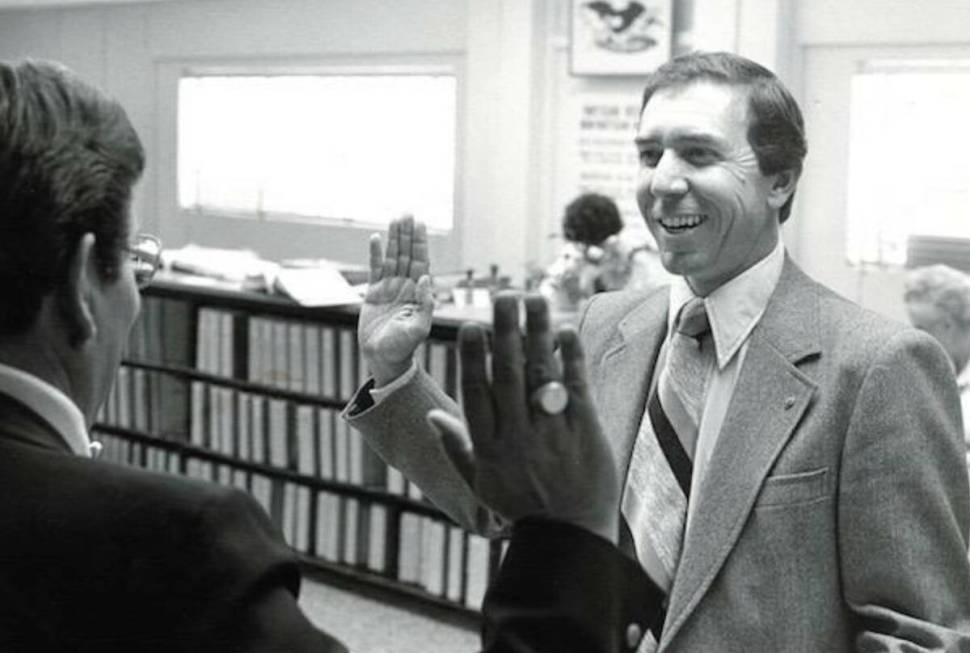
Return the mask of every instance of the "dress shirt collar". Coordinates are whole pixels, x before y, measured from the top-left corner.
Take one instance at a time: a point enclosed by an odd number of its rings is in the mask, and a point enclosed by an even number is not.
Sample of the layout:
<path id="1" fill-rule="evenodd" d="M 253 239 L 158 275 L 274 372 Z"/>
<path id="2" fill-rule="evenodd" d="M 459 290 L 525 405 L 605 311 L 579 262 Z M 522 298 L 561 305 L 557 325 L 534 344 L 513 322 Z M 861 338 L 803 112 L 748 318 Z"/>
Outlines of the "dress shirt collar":
<path id="1" fill-rule="evenodd" d="M 736 277 L 723 284 L 704 298 L 716 351 L 718 368 L 723 370 L 737 353 L 761 318 L 780 277 L 784 262 L 784 247 L 780 239 L 769 255 Z M 670 286 L 670 306 L 668 316 L 668 332 L 672 331 L 674 319 L 683 305 L 695 296 L 684 277 L 675 277 Z"/>
<path id="2" fill-rule="evenodd" d="M 88 435 L 83 415 L 74 402 L 57 388 L 35 376 L 17 368 L 0 364 L 0 391 L 25 405 L 47 422 L 60 435 L 75 454 L 84 457 L 94 457 L 100 448 L 100 443 L 92 444 Z"/>
<path id="3" fill-rule="evenodd" d="M 969 387 L 970 387 L 970 359 L 964 366 L 963 369 L 958 372 L 957 377 L 957 383 L 958 387 L 961 391 Z"/>

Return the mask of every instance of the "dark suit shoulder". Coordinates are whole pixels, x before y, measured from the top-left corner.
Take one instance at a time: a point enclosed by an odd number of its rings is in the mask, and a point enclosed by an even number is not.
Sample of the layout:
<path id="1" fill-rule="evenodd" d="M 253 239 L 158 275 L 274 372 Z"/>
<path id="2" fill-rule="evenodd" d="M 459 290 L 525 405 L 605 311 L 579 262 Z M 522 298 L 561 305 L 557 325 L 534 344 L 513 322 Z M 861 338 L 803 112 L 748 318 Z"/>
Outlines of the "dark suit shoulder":
<path id="1" fill-rule="evenodd" d="M 23 638 L 32 629 L 57 639 L 55 650 L 131 650 L 132 642 L 138 642 L 139 650 L 243 650 L 215 647 L 208 649 L 204 643 L 229 636 L 240 618 L 240 611 L 266 592 L 286 594 L 293 605 L 300 582 L 295 558 L 259 505 L 239 491 L 171 476 L 76 457 L 64 453 L 4 440 L 0 430 L 0 556 L 11 563 L 0 568 L 0 632 Z M 6 639 L 2 650 L 20 650 Z M 106 631 L 102 619 L 111 621 Z"/>

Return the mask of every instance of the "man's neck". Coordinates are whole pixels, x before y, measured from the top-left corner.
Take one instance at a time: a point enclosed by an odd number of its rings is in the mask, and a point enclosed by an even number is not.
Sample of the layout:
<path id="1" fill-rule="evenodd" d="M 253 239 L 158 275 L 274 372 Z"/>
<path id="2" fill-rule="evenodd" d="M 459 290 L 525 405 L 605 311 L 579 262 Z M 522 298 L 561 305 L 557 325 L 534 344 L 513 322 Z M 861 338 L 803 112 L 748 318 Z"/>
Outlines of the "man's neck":
<path id="1" fill-rule="evenodd" d="M 69 397 L 72 397 L 70 378 L 48 340 L 29 333 L 0 340 L 0 363 L 23 371 L 51 385 Z"/>

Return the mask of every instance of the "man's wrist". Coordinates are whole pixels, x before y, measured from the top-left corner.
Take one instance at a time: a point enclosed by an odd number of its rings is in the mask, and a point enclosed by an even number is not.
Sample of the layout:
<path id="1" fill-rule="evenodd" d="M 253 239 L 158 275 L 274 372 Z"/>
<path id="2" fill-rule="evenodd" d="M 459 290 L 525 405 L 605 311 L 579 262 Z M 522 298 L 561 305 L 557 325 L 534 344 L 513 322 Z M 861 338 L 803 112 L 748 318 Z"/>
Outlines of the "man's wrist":
<path id="1" fill-rule="evenodd" d="M 365 360 L 365 363 L 370 371 L 374 381 L 374 388 L 380 388 L 389 384 L 408 372 L 412 364 L 412 360 L 410 357 L 402 361 L 395 363 L 375 363 Z"/>

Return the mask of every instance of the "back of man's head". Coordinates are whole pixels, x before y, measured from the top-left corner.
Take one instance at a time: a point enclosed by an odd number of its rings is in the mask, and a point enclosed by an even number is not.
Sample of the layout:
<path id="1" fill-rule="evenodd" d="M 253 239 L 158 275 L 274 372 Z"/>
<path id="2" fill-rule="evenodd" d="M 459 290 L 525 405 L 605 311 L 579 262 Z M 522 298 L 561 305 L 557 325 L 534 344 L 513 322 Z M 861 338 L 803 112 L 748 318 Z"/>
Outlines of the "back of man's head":
<path id="1" fill-rule="evenodd" d="M 144 150 L 121 105 L 60 66 L 51 63 L 27 61 L 15 64 L 0 63 L 0 307 L 0 339 L 26 331 L 37 317 L 43 298 L 63 283 L 71 258 L 81 237 L 88 232 L 95 234 L 95 255 L 101 275 L 110 280 L 117 275 L 122 250 L 128 239 L 128 213 L 132 190 L 144 167 Z"/>
<path id="2" fill-rule="evenodd" d="M 757 158 L 761 174 L 768 175 L 789 171 L 798 176 L 801 172 L 804 158 L 807 152 L 803 117 L 797 102 L 775 74 L 758 63 L 732 53 L 715 52 L 711 53 L 693 53 L 675 58 L 664 64 L 649 76 L 643 94 L 641 112 L 656 92 L 704 81 L 745 88 L 748 92 L 748 141 Z M 779 222 L 785 222 L 790 214 L 794 197 L 793 193 L 779 211 Z"/>
<path id="3" fill-rule="evenodd" d="M 911 270 L 905 277 L 904 300 L 909 304 L 918 302 L 928 304 L 933 306 L 956 324 L 970 332 L 970 276 L 946 265 L 938 264 Z"/>

